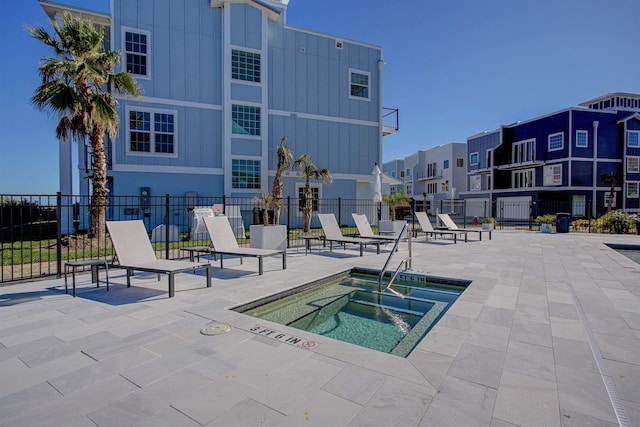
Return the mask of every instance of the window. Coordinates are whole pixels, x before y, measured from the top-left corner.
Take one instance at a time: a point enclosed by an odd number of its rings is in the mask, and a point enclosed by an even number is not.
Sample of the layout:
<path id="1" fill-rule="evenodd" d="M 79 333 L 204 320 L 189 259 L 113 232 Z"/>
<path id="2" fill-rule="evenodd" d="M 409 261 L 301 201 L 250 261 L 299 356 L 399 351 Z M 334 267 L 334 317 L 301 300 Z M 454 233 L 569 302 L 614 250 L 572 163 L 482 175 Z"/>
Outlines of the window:
<path id="1" fill-rule="evenodd" d="M 248 135 L 261 136 L 261 124 L 260 107 L 256 107 L 239 105 L 232 105 L 232 134 Z"/>
<path id="2" fill-rule="evenodd" d="M 488 190 L 492 190 L 492 184 L 491 175 L 487 175 L 486 178 L 486 189 Z"/>
<path id="3" fill-rule="evenodd" d="M 627 146 L 633 148 L 639 148 L 640 146 L 640 131 L 627 131 Z"/>
<path id="4" fill-rule="evenodd" d="M 444 160 L 443 167 L 443 169 L 448 169 L 449 167 L 449 160 Z"/>
<path id="5" fill-rule="evenodd" d="M 134 75 L 149 77 L 150 75 L 149 63 L 150 41 L 150 33 L 146 31 L 127 29 L 123 28 L 123 42 L 124 62 L 126 67 L 126 71 Z"/>
<path id="6" fill-rule="evenodd" d="M 406 184 L 405 187 L 405 194 L 409 196 L 411 196 L 413 193 L 412 188 L 412 184 Z"/>
<path id="7" fill-rule="evenodd" d="M 176 146 L 176 113 L 172 111 L 152 110 L 145 110 L 137 109 L 135 110 L 128 110 L 127 133 L 128 139 L 128 154 L 163 154 L 174 155 L 177 153 Z"/>
<path id="8" fill-rule="evenodd" d="M 544 186 L 557 185 L 562 185 L 562 164 L 557 164 L 555 165 L 549 165 L 544 167 Z"/>
<path id="9" fill-rule="evenodd" d="M 576 131 L 576 147 L 585 148 L 589 147 L 588 146 L 588 131 L 581 130 L 577 130 L 579 131 Z"/>
<path id="10" fill-rule="evenodd" d="M 400 173 L 399 177 L 402 178 L 404 178 L 405 174 L 404 170 L 400 170 L 399 173 Z"/>
<path id="11" fill-rule="evenodd" d="M 407 168 L 405 173 L 405 177 L 409 178 L 410 180 L 411 176 L 411 169 L 409 168 Z"/>
<path id="12" fill-rule="evenodd" d="M 564 145 L 564 134 L 565 133 L 562 132 L 558 133 L 552 134 L 548 136 L 548 151 L 555 151 L 563 149 Z"/>
<path id="13" fill-rule="evenodd" d="M 319 188 L 316 184 L 311 184 L 312 202 L 312 211 L 318 211 L 319 192 Z M 305 205 L 305 191 L 304 184 L 298 184 L 298 200 L 299 198 L 298 207 L 298 212 L 302 212 Z"/>
<path id="14" fill-rule="evenodd" d="M 457 159 L 456 160 L 456 166 L 459 167 L 464 167 L 464 160 L 463 158 L 459 158 Z"/>
<path id="15" fill-rule="evenodd" d="M 433 182 L 434 183 L 428 183 L 427 186 L 427 193 L 429 194 L 433 194 L 437 193 L 437 183 Z"/>
<path id="16" fill-rule="evenodd" d="M 232 52 L 231 64 L 232 70 L 232 79 L 240 80 L 259 83 L 261 78 L 261 61 L 260 54 L 233 49 Z"/>
<path id="17" fill-rule="evenodd" d="M 513 145 L 512 159 L 512 163 L 521 163 L 530 162 L 535 160 L 535 139 L 530 139 L 524 141 L 518 142 Z"/>
<path id="18" fill-rule="evenodd" d="M 633 173 L 637 173 L 640 172 L 640 157 L 628 157 L 627 160 L 627 172 Z"/>
<path id="19" fill-rule="evenodd" d="M 513 179 L 512 188 L 529 188 L 535 186 L 535 169 L 526 169 L 524 170 L 514 171 L 512 177 Z"/>
<path id="20" fill-rule="evenodd" d="M 261 189 L 261 160 L 239 159 L 232 159 L 232 188 L 237 189 Z"/>
<path id="21" fill-rule="evenodd" d="M 610 197 L 610 192 L 608 191 L 604 193 L 604 207 L 608 207 L 608 205 Z M 617 192 L 614 192 L 613 195 L 611 204 L 612 208 L 615 208 L 617 204 Z"/>
<path id="22" fill-rule="evenodd" d="M 471 166 L 478 165 L 478 152 L 475 152 L 470 154 L 470 164 Z"/>
<path id="23" fill-rule="evenodd" d="M 391 171 L 391 177 L 395 177 L 396 174 L 395 171 Z"/>
<path id="24" fill-rule="evenodd" d="M 441 183 L 441 191 L 444 192 L 448 192 L 449 190 L 449 181 L 447 180 Z"/>
<path id="25" fill-rule="evenodd" d="M 436 175 L 436 164 L 435 162 L 433 163 L 428 163 L 427 166 L 427 177 L 435 177 Z"/>
<path id="26" fill-rule="evenodd" d="M 359 71 L 353 70 L 349 70 L 350 78 L 350 97 L 358 99 L 369 99 L 369 83 L 370 73 L 366 72 Z"/>
<path id="27" fill-rule="evenodd" d="M 639 188 L 640 182 L 627 182 L 626 185 L 626 196 L 629 198 L 639 198 Z"/>
<path id="28" fill-rule="evenodd" d="M 480 191 L 481 189 L 481 177 L 480 175 L 470 176 L 470 191 Z"/>

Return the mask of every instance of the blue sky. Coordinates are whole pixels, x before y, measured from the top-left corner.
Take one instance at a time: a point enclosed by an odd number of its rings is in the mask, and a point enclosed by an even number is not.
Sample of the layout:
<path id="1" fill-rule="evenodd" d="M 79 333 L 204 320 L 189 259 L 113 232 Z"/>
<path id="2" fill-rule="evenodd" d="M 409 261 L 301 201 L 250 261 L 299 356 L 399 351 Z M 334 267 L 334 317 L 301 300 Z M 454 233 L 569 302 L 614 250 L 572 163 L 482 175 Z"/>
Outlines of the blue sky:
<path id="1" fill-rule="evenodd" d="M 400 132 L 383 140 L 383 161 L 406 156 L 416 151 L 451 142 L 466 142 L 466 138 L 480 132 L 563 109 L 609 92 L 640 93 L 640 0 L 290 0 L 287 15 L 289 25 L 381 46 L 386 62 L 384 77 L 384 106 L 400 109 Z M 37 71 L 39 59 L 50 54 L 25 32 L 24 25 L 48 26 L 47 18 L 36 0 L 6 1 L 0 19 L 2 35 L 0 78 L 0 194 L 51 194 L 58 190 L 58 153 L 54 119 L 32 107 L 30 100 L 39 82 Z M 59 0 L 64 3 L 108 12 L 109 0 Z"/>

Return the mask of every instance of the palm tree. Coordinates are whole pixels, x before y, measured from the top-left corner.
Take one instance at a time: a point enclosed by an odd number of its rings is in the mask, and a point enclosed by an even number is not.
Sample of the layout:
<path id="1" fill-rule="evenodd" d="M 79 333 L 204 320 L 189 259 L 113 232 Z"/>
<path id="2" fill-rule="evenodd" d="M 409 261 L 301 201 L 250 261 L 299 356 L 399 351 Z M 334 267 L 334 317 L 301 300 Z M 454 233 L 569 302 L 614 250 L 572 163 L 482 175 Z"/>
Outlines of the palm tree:
<path id="1" fill-rule="evenodd" d="M 271 195 L 266 191 L 262 190 L 262 197 L 254 197 L 254 199 L 263 209 L 263 224 L 268 227 L 269 223 L 269 219 L 268 210 L 272 207 L 276 213 L 279 209 L 282 203 L 280 199 L 277 199 Z M 274 224 L 278 224 L 277 223 L 274 216 Z"/>
<path id="2" fill-rule="evenodd" d="M 291 167 L 291 162 L 293 158 L 293 153 L 288 147 L 287 143 L 288 141 L 285 135 L 281 140 L 277 149 L 276 155 L 277 159 L 277 166 L 272 188 L 272 197 L 276 200 L 282 203 L 283 191 L 283 182 L 282 177 L 285 171 Z M 274 211 L 274 224 L 279 224 L 280 207 L 278 206 Z"/>
<path id="3" fill-rule="evenodd" d="M 599 178 L 604 184 L 609 186 L 610 188 L 609 192 L 609 196 L 607 204 L 607 213 L 611 212 L 614 195 L 615 191 L 615 187 L 617 182 L 622 180 L 622 177 L 619 171 L 616 173 L 612 172 L 605 174 L 601 174 Z"/>
<path id="4" fill-rule="evenodd" d="M 303 216 L 304 220 L 303 225 L 303 230 L 306 234 L 310 229 L 310 223 L 313 205 L 313 197 L 311 189 L 311 179 L 318 183 L 325 183 L 329 184 L 333 182 L 333 178 L 328 169 L 318 169 L 312 161 L 310 154 L 304 154 L 297 159 L 294 163 L 295 167 L 301 172 L 301 175 L 305 180 Z"/>
<path id="5" fill-rule="evenodd" d="M 88 137 L 90 142 L 93 176 L 91 177 L 93 188 L 90 209 L 91 222 L 88 237 L 104 238 L 105 214 L 108 192 L 106 186 L 107 176 L 104 140 L 105 132 L 112 140 L 117 136 L 119 120 L 116 108 L 118 103 L 112 93 L 140 95 L 141 91 L 135 79 L 127 72 L 113 73 L 115 66 L 120 62 L 120 51 L 104 52 L 104 33 L 95 26 L 93 22 L 73 18 L 70 13 L 64 13 L 62 25 L 52 22 L 54 34 L 49 34 L 46 29 L 39 27 L 26 27 L 32 36 L 53 50 L 54 58 L 44 58 L 38 70 L 43 82 L 37 89 L 32 101 L 40 110 L 56 114 L 60 119 L 56 128 L 56 135 L 59 140 L 74 136 L 78 142 Z"/>

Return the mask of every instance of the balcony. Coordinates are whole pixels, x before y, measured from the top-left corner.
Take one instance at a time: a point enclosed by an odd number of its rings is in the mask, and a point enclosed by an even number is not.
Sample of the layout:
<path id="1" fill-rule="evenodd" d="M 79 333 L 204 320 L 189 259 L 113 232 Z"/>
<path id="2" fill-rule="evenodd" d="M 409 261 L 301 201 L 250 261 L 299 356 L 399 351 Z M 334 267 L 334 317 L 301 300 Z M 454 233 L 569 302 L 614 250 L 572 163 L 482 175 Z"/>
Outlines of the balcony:
<path id="1" fill-rule="evenodd" d="M 392 135 L 396 133 L 399 129 L 399 109 L 395 109 L 383 107 L 383 114 L 382 118 L 383 126 L 383 137 Z"/>
<path id="2" fill-rule="evenodd" d="M 498 165 L 496 169 L 503 170 L 513 170 L 526 169 L 539 166 L 543 166 L 545 163 L 544 161 L 534 160 L 527 161 L 502 165 Z"/>

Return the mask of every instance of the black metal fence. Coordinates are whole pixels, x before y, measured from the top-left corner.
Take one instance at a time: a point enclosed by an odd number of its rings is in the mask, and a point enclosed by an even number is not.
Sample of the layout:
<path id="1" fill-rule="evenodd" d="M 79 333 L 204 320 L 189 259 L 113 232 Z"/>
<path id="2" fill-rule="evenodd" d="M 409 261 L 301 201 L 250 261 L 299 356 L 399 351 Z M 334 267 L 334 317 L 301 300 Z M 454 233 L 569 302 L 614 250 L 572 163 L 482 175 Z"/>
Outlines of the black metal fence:
<path id="1" fill-rule="evenodd" d="M 113 261 L 112 245 L 104 229 L 101 236 L 90 238 L 87 233 L 90 225 L 89 196 L 50 195 L 1 195 L 0 224 L 1 262 L 0 283 L 11 282 L 61 275 L 66 260 L 101 258 Z M 184 258 L 189 255 L 182 247 L 208 245 L 208 234 L 194 228 L 198 211 L 202 206 L 228 216 L 240 245 L 250 246 L 250 225 L 263 223 L 260 200 L 248 197 L 164 196 L 118 196 L 110 197 L 106 210 L 106 220 L 142 220 L 159 258 L 171 259 Z M 436 225 L 436 213 L 450 213 L 459 226 L 479 225 L 485 217 L 494 217 L 497 221 L 497 228 L 519 228 L 529 230 L 539 230 L 541 226 L 534 221 L 539 214 L 569 212 L 571 219 L 589 219 L 590 206 L 572 206 L 568 203 L 533 204 L 529 203 L 493 203 L 470 200 L 444 200 L 433 202 L 416 200 L 410 209 L 397 209 L 397 218 L 413 221 L 412 211 L 427 211 Z M 384 204 L 362 199 L 324 199 L 314 200 L 310 235 L 321 235 L 321 227 L 315 213 L 334 213 L 345 234 L 358 232 L 350 213 L 366 214 L 369 221 L 374 227 L 382 220 L 389 219 L 389 208 Z M 287 226 L 287 247 L 304 246 L 302 204 L 298 198 L 288 198 L 283 201 L 279 223 Z M 578 231 L 591 231 L 583 228 Z"/>

